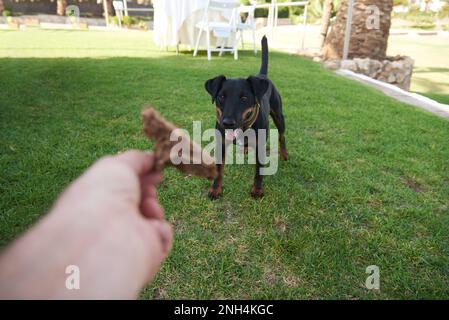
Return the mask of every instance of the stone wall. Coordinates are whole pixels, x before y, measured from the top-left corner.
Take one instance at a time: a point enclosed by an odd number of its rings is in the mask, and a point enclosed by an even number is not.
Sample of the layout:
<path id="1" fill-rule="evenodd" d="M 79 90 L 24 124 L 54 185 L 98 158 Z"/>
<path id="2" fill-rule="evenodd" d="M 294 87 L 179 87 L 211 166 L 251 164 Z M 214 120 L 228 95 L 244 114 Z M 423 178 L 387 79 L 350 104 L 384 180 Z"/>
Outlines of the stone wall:
<path id="1" fill-rule="evenodd" d="M 410 83 L 413 69 L 414 61 L 411 57 L 405 56 L 397 56 L 393 57 L 387 57 L 382 61 L 366 58 L 363 59 L 359 58 L 348 60 L 329 60 L 324 63 L 327 68 L 334 69 L 346 69 L 358 73 L 360 73 L 375 79 L 392 84 L 400 88 L 408 91 L 410 87 Z"/>

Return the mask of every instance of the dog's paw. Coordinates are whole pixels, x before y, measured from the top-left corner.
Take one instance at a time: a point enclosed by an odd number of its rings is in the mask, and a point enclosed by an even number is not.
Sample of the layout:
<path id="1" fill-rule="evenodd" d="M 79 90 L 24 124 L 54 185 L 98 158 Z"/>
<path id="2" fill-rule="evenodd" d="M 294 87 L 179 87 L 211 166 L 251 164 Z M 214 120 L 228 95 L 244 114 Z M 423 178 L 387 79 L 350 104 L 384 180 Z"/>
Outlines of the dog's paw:
<path id="1" fill-rule="evenodd" d="M 280 156 L 283 161 L 287 161 L 288 159 L 288 153 L 286 149 L 281 149 L 280 152 Z"/>
<path id="2" fill-rule="evenodd" d="M 263 188 L 256 188 L 254 185 L 251 190 L 251 194 L 252 198 L 257 199 L 261 198 L 265 195 L 264 194 Z"/>
<path id="3" fill-rule="evenodd" d="M 217 199 L 221 196 L 222 192 L 222 188 L 210 188 L 208 193 L 208 197 L 212 200 L 216 200 Z"/>

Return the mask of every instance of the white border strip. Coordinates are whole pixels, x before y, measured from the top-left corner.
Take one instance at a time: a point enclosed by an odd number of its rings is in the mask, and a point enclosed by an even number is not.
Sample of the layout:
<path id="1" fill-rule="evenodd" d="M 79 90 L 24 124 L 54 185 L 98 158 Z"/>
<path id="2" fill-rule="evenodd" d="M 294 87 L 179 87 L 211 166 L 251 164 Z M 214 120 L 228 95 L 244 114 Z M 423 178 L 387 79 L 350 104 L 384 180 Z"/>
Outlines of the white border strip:
<path id="1" fill-rule="evenodd" d="M 386 91 L 391 91 L 389 95 L 394 97 L 400 100 L 403 102 L 417 106 L 433 112 L 431 109 L 437 109 L 442 112 L 447 114 L 445 115 L 449 118 L 449 105 L 438 102 L 429 98 L 416 93 L 406 91 L 402 89 L 391 84 L 374 79 L 367 76 L 363 74 L 356 73 L 352 71 L 344 69 L 340 69 L 335 72 L 344 76 L 352 78 L 356 78 L 365 83 L 372 84 L 379 87 L 386 89 Z M 400 96 L 408 97 L 407 101 L 402 101 L 400 98 Z M 409 101 L 411 100 L 417 100 L 415 101 Z"/>

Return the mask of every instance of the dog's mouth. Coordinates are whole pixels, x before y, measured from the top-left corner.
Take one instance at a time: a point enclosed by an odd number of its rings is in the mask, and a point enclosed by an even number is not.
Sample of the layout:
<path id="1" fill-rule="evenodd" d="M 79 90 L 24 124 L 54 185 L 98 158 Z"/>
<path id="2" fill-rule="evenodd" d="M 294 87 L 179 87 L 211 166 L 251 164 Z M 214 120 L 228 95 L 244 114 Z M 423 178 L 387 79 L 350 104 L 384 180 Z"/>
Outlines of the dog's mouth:
<path id="1" fill-rule="evenodd" d="M 225 140 L 230 141 L 240 141 L 243 136 L 243 129 L 239 128 L 235 128 L 237 129 L 225 129 L 225 135 L 224 133 L 225 139 Z"/>
<path id="2" fill-rule="evenodd" d="M 238 135 L 238 134 L 237 130 L 233 129 L 225 129 L 225 139 L 229 141 L 233 141 L 237 139 Z"/>
<path id="3" fill-rule="evenodd" d="M 238 145 L 245 145 L 245 138 L 244 140 L 245 135 L 241 128 L 237 128 L 239 129 L 225 129 L 225 133 L 224 135 L 225 139 L 228 143 L 231 142 Z"/>

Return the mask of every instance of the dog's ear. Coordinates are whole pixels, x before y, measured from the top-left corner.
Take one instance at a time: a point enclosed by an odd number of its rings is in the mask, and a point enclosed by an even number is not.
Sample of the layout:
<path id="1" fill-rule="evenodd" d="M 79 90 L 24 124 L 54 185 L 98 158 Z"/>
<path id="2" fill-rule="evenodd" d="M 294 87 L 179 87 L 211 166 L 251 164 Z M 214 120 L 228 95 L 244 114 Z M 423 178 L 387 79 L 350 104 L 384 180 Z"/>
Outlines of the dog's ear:
<path id="1" fill-rule="evenodd" d="M 247 78 L 247 80 L 250 84 L 256 97 L 258 101 L 260 101 L 268 89 L 269 85 L 269 84 L 268 80 L 253 76 L 251 76 Z"/>
<path id="2" fill-rule="evenodd" d="M 213 104 L 219 91 L 223 83 L 226 79 L 226 77 L 222 75 L 221 75 L 214 78 L 210 79 L 205 82 L 205 88 L 207 92 L 211 95 L 212 99 L 212 102 Z"/>

